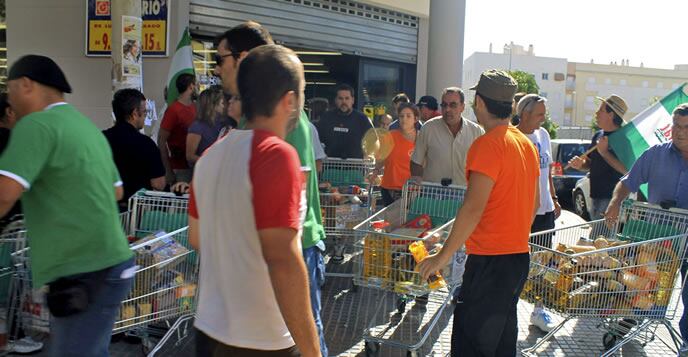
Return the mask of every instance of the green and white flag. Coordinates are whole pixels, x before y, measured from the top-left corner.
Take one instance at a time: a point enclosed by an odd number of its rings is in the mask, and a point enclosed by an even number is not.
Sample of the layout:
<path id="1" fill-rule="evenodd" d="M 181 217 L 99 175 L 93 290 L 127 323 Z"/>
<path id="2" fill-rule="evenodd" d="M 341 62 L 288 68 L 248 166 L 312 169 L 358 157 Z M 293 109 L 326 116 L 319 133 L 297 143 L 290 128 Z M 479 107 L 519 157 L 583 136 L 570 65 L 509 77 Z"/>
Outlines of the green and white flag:
<path id="1" fill-rule="evenodd" d="M 193 57 L 191 38 L 188 27 L 187 26 L 184 30 L 180 41 L 176 48 L 168 74 L 167 89 L 167 96 L 166 101 L 169 106 L 173 102 L 178 98 L 179 94 L 176 88 L 176 81 L 179 75 L 185 73 L 194 74 Z"/>
<path id="2" fill-rule="evenodd" d="M 619 160 L 626 166 L 629 170 L 644 151 L 653 146 L 671 140 L 672 112 L 678 105 L 688 102 L 688 83 L 684 83 L 659 101 L 637 115 L 627 124 L 613 134 L 609 136 L 609 142 Z M 643 193 L 647 195 L 646 189 L 642 189 Z"/>

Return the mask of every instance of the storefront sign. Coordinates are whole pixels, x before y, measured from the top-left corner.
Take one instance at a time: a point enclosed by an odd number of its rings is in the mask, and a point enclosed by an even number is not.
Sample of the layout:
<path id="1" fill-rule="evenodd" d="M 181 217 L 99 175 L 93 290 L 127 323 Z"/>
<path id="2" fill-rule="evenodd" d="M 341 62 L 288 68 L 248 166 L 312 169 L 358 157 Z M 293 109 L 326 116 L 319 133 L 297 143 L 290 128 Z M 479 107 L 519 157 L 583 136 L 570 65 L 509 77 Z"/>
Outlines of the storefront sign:
<path id="1" fill-rule="evenodd" d="M 142 38 L 143 56 L 162 57 L 167 56 L 168 42 L 169 10 L 169 2 L 172 0 L 141 0 L 142 4 L 143 33 Z M 110 56 L 111 48 L 112 31 L 111 14 L 111 0 L 86 0 L 87 4 L 86 39 L 86 56 Z"/>

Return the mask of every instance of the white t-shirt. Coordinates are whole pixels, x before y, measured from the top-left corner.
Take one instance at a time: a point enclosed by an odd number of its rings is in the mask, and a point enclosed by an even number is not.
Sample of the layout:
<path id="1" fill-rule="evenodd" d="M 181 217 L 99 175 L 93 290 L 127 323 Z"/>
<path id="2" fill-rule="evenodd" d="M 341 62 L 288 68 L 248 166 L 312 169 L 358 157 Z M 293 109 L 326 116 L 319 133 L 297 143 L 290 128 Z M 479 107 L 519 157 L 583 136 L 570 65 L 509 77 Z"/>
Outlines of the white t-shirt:
<path id="1" fill-rule="evenodd" d="M 212 338 L 225 344 L 237 347 L 264 350 L 278 350 L 288 348 L 295 344 L 283 318 L 273 288 L 267 264 L 264 260 L 258 230 L 270 228 L 292 228 L 300 232 L 306 212 L 305 186 L 297 153 L 289 144 L 269 133 L 257 130 L 233 130 L 209 148 L 196 164 L 189 201 L 189 215 L 198 219 L 200 240 L 200 258 L 199 300 L 194 326 Z"/>
<path id="2" fill-rule="evenodd" d="M 545 128 L 539 128 L 531 134 L 525 134 L 531 140 L 538 150 L 540 170 L 539 186 L 540 192 L 540 206 L 537 212 L 537 215 L 542 215 L 549 212 L 554 211 L 554 204 L 550 190 L 549 181 L 550 167 L 553 161 L 552 156 L 551 143 L 549 134 Z"/>

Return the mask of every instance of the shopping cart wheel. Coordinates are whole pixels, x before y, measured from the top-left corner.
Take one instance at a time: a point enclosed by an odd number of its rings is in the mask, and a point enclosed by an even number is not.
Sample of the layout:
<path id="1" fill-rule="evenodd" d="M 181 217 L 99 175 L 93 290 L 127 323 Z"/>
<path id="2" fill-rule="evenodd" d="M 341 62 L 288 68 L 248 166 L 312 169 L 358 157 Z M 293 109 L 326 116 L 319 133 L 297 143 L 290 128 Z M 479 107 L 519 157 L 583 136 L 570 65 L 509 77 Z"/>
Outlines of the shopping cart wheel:
<path id="1" fill-rule="evenodd" d="M 365 355 L 368 357 L 374 357 L 379 355 L 379 353 L 381 345 L 379 342 L 374 342 L 366 341 L 365 344 Z"/>
<path id="2" fill-rule="evenodd" d="M 407 357 L 417 357 L 419 356 L 418 351 L 409 351 L 411 350 L 407 351 Z"/>
<path id="3" fill-rule="evenodd" d="M 608 332 L 604 334 L 603 339 L 603 344 L 605 351 L 607 351 L 613 348 L 616 344 L 617 340 L 617 336 L 612 333 Z"/>

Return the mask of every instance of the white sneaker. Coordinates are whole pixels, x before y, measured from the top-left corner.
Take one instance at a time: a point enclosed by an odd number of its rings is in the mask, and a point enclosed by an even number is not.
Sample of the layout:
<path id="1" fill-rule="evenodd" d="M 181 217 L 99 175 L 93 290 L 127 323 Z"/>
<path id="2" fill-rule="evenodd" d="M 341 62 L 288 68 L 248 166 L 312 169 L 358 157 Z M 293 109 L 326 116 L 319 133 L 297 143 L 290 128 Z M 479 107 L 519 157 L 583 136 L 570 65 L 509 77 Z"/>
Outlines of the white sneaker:
<path id="1" fill-rule="evenodd" d="M 43 343 L 35 341 L 30 337 L 28 336 L 19 340 L 11 342 L 8 349 L 9 352 L 17 354 L 29 354 L 37 352 L 43 349 Z"/>
<path id="2" fill-rule="evenodd" d="M 546 333 L 550 332 L 557 325 L 553 321 L 550 315 L 546 311 L 542 310 L 536 310 L 531 314 L 531 318 L 530 320 L 531 324 L 537 327 L 541 330 Z"/>

